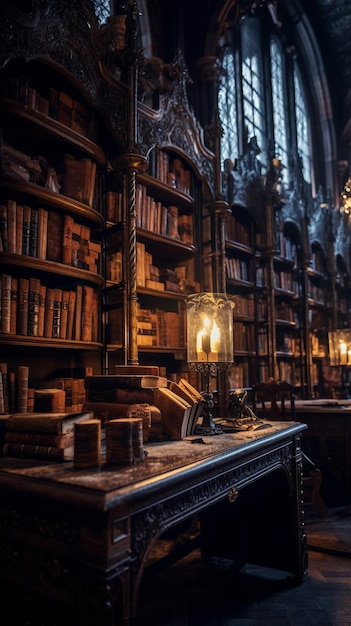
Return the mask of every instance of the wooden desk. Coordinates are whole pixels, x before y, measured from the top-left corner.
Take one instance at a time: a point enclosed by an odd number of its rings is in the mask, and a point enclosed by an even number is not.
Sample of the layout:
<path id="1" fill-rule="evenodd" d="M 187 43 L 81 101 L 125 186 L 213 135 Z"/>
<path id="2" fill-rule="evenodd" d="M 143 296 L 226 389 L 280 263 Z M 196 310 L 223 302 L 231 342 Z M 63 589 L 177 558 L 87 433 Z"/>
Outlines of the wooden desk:
<path id="1" fill-rule="evenodd" d="M 147 444 L 147 460 L 141 465 L 121 469 L 102 466 L 100 470 L 74 471 L 72 464 L 52 464 L 2 457 L 0 466 L 0 570 L 2 593 L 1 611 L 15 615 L 38 611 L 45 626 L 60 624 L 86 626 L 126 626 L 130 624 L 136 604 L 139 585 L 148 553 L 155 540 L 168 529 L 196 514 L 201 518 L 202 549 L 207 556 L 217 552 L 219 537 L 222 556 L 233 555 L 233 529 L 228 522 L 231 510 L 249 512 L 254 533 L 243 539 L 247 561 L 281 569 L 292 574 L 296 581 L 301 582 L 307 570 L 306 538 L 304 534 L 301 505 L 301 470 L 300 435 L 306 426 L 296 422 L 274 422 L 269 428 L 251 433 L 236 433 L 204 438 L 205 444 L 182 441 Z M 6 623 L 0 613 L 1 623 Z"/>

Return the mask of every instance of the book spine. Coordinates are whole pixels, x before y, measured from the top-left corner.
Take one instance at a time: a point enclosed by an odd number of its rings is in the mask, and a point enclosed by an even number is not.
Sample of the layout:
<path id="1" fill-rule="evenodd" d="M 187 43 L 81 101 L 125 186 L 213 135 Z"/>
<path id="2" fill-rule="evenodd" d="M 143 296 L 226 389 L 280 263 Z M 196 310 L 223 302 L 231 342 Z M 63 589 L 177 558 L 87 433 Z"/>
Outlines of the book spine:
<path id="1" fill-rule="evenodd" d="M 26 413 L 28 409 L 28 395 L 29 373 L 29 366 L 18 366 L 16 369 L 16 380 L 17 402 L 17 411 Z"/>
<path id="2" fill-rule="evenodd" d="M 5 434 L 5 443 L 14 443 L 47 446 L 51 446 L 63 448 L 71 446 L 74 444 L 74 433 L 60 435 L 40 433 L 21 432 L 11 431 L 7 431 Z"/>
<path id="3" fill-rule="evenodd" d="M 46 286 L 44 285 L 40 285 L 39 294 L 38 317 L 38 336 L 43 338 L 44 334 L 45 318 L 46 295 Z"/>
<path id="4" fill-rule="evenodd" d="M 2 389 L 2 401 L 0 393 L 0 403 L 2 403 L 3 410 L 4 414 L 9 413 L 10 409 L 9 392 L 9 387 L 8 374 L 7 363 L 0 363 L 0 373 Z"/>
<path id="5" fill-rule="evenodd" d="M 61 322 L 62 300 L 62 290 L 57 288 L 54 291 L 54 298 L 53 315 L 52 338 L 60 338 L 61 326 Z"/>
<path id="6" fill-rule="evenodd" d="M 28 458 L 44 460 L 62 461 L 67 460 L 73 460 L 73 447 L 66 448 L 62 448 L 51 446 L 34 445 L 17 443 L 5 443 L 3 447 L 3 455 L 13 456 L 21 458 Z"/>
<path id="7" fill-rule="evenodd" d="M 28 321 L 29 299 L 29 279 L 19 278 L 18 304 L 18 334 L 24 335 L 28 335 Z"/>
<path id="8" fill-rule="evenodd" d="M 25 204 L 23 207 L 23 213 L 22 246 L 22 254 L 28 256 L 29 256 L 30 252 L 30 240 L 31 218 L 31 208 Z"/>
<path id="9" fill-rule="evenodd" d="M 28 335 L 33 336 L 38 336 L 39 312 L 39 301 L 40 283 L 40 279 L 31 278 L 29 286 L 29 295 L 28 318 Z"/>
<path id="10" fill-rule="evenodd" d="M 45 311 L 44 332 L 44 336 L 48 338 L 52 338 L 53 329 L 54 307 L 55 293 L 55 289 L 47 288 L 46 295 Z"/>
<path id="11" fill-rule="evenodd" d="M 6 274 L 2 274 L 1 279 L 1 332 L 5 334 L 10 334 L 11 330 L 11 287 L 12 279 L 11 275 Z"/>

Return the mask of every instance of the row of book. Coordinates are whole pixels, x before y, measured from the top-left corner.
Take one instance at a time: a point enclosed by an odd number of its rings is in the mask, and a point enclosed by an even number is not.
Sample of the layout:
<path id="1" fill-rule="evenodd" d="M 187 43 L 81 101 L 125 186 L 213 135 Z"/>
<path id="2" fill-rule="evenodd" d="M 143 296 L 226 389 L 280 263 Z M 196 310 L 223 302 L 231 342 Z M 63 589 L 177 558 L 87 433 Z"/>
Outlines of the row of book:
<path id="1" fill-rule="evenodd" d="M 274 287 L 277 288 L 289 291 L 293 291 L 298 294 L 298 287 L 297 283 L 294 279 L 291 271 L 274 271 Z"/>
<path id="2" fill-rule="evenodd" d="M 158 374 L 119 374 L 90 376 L 85 377 L 86 397 L 85 409 L 93 412 L 95 416 L 107 416 L 107 420 L 125 416 L 128 410 L 136 409 L 137 405 L 148 405 L 157 409 L 153 412 L 155 420 L 160 420 L 160 425 L 163 434 L 174 439 L 182 439 L 195 433 L 196 427 L 204 406 L 204 401 L 200 392 L 191 385 L 187 379 L 180 378 L 178 382 L 170 380 Z"/>
<path id="3" fill-rule="evenodd" d="M 201 394 L 185 377 L 176 382 L 160 375 L 158 366 L 141 366 L 131 367 L 116 366 L 117 374 L 95 376 L 91 374 L 84 377 L 84 404 L 75 412 L 72 405 L 69 410 L 61 411 L 64 394 L 63 387 L 41 389 L 35 391 L 35 410 L 17 411 L 6 416 L 3 454 L 19 457 L 53 461 L 71 461 L 75 459 L 76 443 L 80 444 L 79 452 L 84 461 L 88 461 L 90 449 L 84 450 L 84 436 L 81 441 L 77 440 L 77 425 L 93 420 L 100 422 L 101 433 L 105 432 L 108 423 L 117 419 L 125 422 L 125 418 L 142 420 L 142 441 L 147 441 L 151 432 L 157 438 L 183 439 L 195 433 L 205 403 Z M 156 372 L 153 374 L 135 374 L 136 371 Z M 131 369 L 134 373 L 124 374 L 120 372 Z M 98 445 L 105 439 L 102 435 Z"/>
<path id="4" fill-rule="evenodd" d="M 137 227 L 164 236 L 170 237 L 188 243 L 193 243 L 194 239 L 193 226 L 193 218 L 191 214 L 180 214 L 177 206 L 173 205 L 166 206 L 149 195 L 145 186 L 137 183 L 136 192 Z"/>
<path id="5" fill-rule="evenodd" d="M 226 257 L 226 267 L 227 277 L 230 279 L 246 281 L 250 280 L 250 271 L 249 262 L 245 260 L 241 259 L 237 257 Z"/>
<path id="6" fill-rule="evenodd" d="M 178 347 L 184 345 L 185 330 L 184 325 L 184 317 L 177 312 L 167 311 L 160 309 L 145 309 L 138 307 L 137 316 L 137 342 L 139 346 L 166 347 Z M 123 312 L 121 308 L 114 308 L 108 312 L 107 337 L 108 343 L 115 344 L 119 344 L 123 343 L 123 323 Z"/>
<path id="7" fill-rule="evenodd" d="M 50 158 L 50 164 L 43 156 L 33 157 L 10 144 L 4 144 L 3 149 L 2 173 L 6 174 L 11 177 L 18 178 L 47 188 L 51 191 L 65 195 L 89 206 L 93 206 L 96 178 L 96 163 L 87 157 L 79 159 L 70 154 L 59 154 Z"/>
<path id="8" fill-rule="evenodd" d="M 155 178 L 171 186 L 188 195 L 193 195 L 191 171 L 187 169 L 179 158 L 171 158 L 169 154 L 161 150 L 154 149 L 150 152 L 149 159 L 149 173 Z"/>
<path id="9" fill-rule="evenodd" d="M 137 285 L 161 291 L 184 292 L 195 292 L 199 291 L 200 287 L 199 283 L 194 280 L 193 270 L 193 266 L 188 263 L 173 267 L 160 267 L 154 263 L 154 257 L 147 249 L 146 245 L 142 242 L 138 241 L 136 246 L 137 256 L 137 273 L 136 277 Z"/>
<path id="10" fill-rule="evenodd" d="M 99 331 L 98 308 L 98 295 L 91 286 L 78 284 L 72 290 L 49 287 L 36 278 L 19 278 L 3 273 L 0 277 L 0 328 L 2 333 L 9 335 L 19 335 L 81 341 L 98 341 Z"/>
<path id="11" fill-rule="evenodd" d="M 91 242 L 91 231 L 89 226 L 81 224 L 75 221 L 72 215 L 62 213 L 55 211 L 32 207 L 17 203 L 14 199 L 9 199 L 7 205 L 0 205 L 0 252 L 22 255 L 66 264 L 73 267 L 97 273 L 99 268 L 101 252 L 101 243 Z"/>
<path id="12" fill-rule="evenodd" d="M 242 317 L 253 319 L 263 320 L 267 318 L 267 301 L 260 297 L 256 297 L 256 304 L 255 301 L 255 297 L 253 293 L 248 294 L 241 294 L 235 295 L 235 301 L 234 299 L 235 306 L 234 313 L 236 318 Z"/>
<path id="13" fill-rule="evenodd" d="M 36 385 L 30 384 L 30 373 L 29 366 L 25 365 L 21 365 L 11 369 L 5 361 L 0 364 L 0 414 L 5 414 L 17 412 L 23 413 L 36 411 L 59 412 L 68 412 L 81 410 L 85 401 L 85 392 L 84 381 L 85 377 L 75 377 L 66 375 L 54 377 L 45 382 L 41 381 L 40 385 Z M 85 368 L 87 373 L 92 374 L 91 368 Z"/>
<path id="14" fill-rule="evenodd" d="M 76 425 L 86 423 L 94 418 L 93 412 L 84 411 L 72 412 L 67 413 L 42 411 L 30 413 L 15 413 L 6 418 L 4 440 L 2 451 L 3 455 L 45 461 L 54 461 L 58 462 L 73 461 L 75 457 L 75 431 Z M 98 443 L 100 447 L 102 441 L 102 437 Z M 85 437 L 86 445 L 89 440 Z M 99 432 L 101 437 L 101 428 Z"/>
<path id="15" fill-rule="evenodd" d="M 95 131 L 95 120 L 90 110 L 81 102 L 71 96 L 63 90 L 59 90 L 52 87 L 42 87 L 38 90 L 33 80 L 25 74 L 20 74 L 17 76 L 11 76 L 6 84 L 5 82 L 2 89 L 2 93 L 7 97 L 21 103 L 31 109 L 38 111 L 44 115 L 56 120 L 82 135 L 88 137 L 93 136 Z"/>
<path id="16" fill-rule="evenodd" d="M 226 221 L 226 239 L 232 241 L 237 241 L 247 246 L 252 246 L 251 235 L 250 229 L 249 225 L 244 224 L 236 219 L 234 216 L 229 216 Z"/>

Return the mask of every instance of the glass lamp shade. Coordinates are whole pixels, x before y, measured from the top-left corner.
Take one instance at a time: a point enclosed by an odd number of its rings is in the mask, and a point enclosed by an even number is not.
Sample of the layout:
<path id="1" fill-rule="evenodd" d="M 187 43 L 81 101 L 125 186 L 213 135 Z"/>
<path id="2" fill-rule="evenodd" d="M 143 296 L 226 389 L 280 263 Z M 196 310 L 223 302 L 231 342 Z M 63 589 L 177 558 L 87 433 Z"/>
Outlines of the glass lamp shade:
<path id="1" fill-rule="evenodd" d="M 189 295 L 187 299 L 187 363 L 229 363 L 233 362 L 233 313 L 234 303 L 228 300 L 225 294 L 217 293 L 200 293 Z"/>
<path id="2" fill-rule="evenodd" d="M 330 331 L 328 334 L 329 351 L 330 365 L 335 366 L 351 366 L 351 329 L 337 329 L 339 330 Z"/>

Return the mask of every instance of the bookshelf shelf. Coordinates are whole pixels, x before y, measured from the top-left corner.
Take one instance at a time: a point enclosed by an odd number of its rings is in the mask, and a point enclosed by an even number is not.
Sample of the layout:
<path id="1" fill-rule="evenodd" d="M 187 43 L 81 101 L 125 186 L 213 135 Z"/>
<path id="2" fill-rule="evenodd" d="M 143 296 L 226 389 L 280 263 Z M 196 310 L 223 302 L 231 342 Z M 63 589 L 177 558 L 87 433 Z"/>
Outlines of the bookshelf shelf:
<path id="1" fill-rule="evenodd" d="M 105 224 L 103 216 L 93 208 L 65 195 L 56 193 L 48 189 L 27 181 L 12 178 L 2 175 L 0 178 L 0 189 L 13 192 L 18 196 L 23 198 L 32 199 L 44 206 L 77 216 L 82 222 L 92 224 L 94 228 L 101 229 Z"/>
<path id="2" fill-rule="evenodd" d="M 155 195 L 162 201 L 169 203 L 174 202 L 181 209 L 185 211 L 190 212 L 194 209 L 195 203 L 194 199 L 189 195 L 173 187 L 172 186 L 157 179 L 148 174 L 142 174 L 138 176 L 137 180 L 148 189 L 151 195 Z"/>
<path id="3" fill-rule="evenodd" d="M 67 150 L 68 145 L 91 157 L 100 165 L 104 165 L 106 161 L 105 153 L 92 141 L 58 121 L 51 118 L 14 100 L 4 98 L 0 98 L 0 109 L 4 118 L 16 118 L 16 133 L 18 139 L 22 139 L 24 134 L 32 140 L 44 142 L 46 144 L 54 141 Z"/>
<path id="4" fill-rule="evenodd" d="M 53 339 L 55 338 L 49 339 L 45 337 L 31 337 L 20 335 L 9 335 L 1 333 L 0 336 L 0 342 L 5 345 L 8 346 L 35 347 L 41 350 L 47 348 L 52 349 L 50 348 L 68 350 L 101 351 L 103 347 L 103 344 L 99 342 Z"/>
<path id="5" fill-rule="evenodd" d="M 11 268 L 19 268 L 26 273 L 42 275 L 47 274 L 51 276 L 59 277 L 62 283 L 62 277 L 75 281 L 78 281 L 93 285 L 98 288 L 104 287 L 105 282 L 103 276 L 87 270 L 71 267 L 68 265 L 45 260 L 42 260 L 28 256 L 25 257 L 20 255 L 0 252 L 0 262 L 3 267 Z M 57 283 L 59 279 L 55 278 L 53 282 Z"/>

